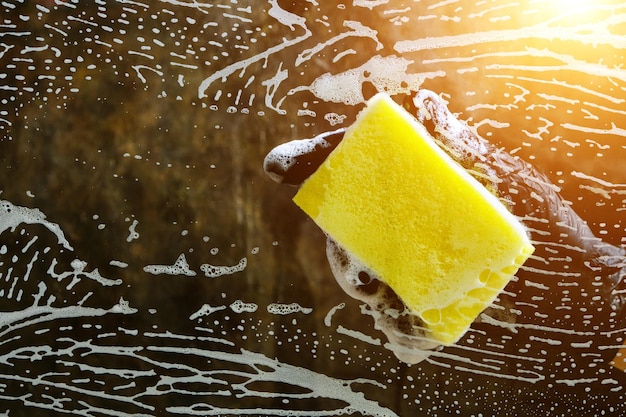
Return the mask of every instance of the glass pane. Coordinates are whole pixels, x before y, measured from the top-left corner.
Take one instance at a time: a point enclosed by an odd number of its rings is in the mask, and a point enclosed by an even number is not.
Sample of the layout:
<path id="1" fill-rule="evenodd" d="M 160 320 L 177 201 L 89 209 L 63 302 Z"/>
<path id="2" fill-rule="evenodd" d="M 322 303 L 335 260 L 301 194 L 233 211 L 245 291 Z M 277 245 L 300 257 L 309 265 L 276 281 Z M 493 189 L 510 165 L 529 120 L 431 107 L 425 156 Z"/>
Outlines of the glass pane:
<path id="1" fill-rule="evenodd" d="M 626 259 L 626 73 L 623 68 L 626 30 L 626 4 L 617 1 L 491 0 L 354 0 L 350 2 L 221 0 L 217 1 L 42 1 L 4 0 L 0 8 L 0 416 L 28 415 L 214 415 L 363 416 L 620 415 L 626 412 L 624 330 Z M 417 114 L 431 102 L 461 121 L 462 130 L 482 144 L 460 162 L 484 169 L 530 233 L 536 252 L 457 343 L 444 347 L 426 346 L 403 357 L 391 332 L 382 332 L 377 310 L 345 293 L 328 264 L 325 233 L 290 200 L 299 188 L 274 182 L 264 171 L 264 157 L 274 148 L 291 140 L 311 138 L 350 126 L 367 100 L 382 91 Z M 426 118 L 450 153 L 460 138 Z"/>

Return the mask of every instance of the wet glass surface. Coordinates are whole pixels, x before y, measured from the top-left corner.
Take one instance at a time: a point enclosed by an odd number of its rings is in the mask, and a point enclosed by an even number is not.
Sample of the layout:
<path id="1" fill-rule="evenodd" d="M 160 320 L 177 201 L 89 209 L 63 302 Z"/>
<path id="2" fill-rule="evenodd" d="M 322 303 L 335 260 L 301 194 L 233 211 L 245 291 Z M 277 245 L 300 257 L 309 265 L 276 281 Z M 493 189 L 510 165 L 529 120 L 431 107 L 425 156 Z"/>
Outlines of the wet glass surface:
<path id="1" fill-rule="evenodd" d="M 0 8 L 0 416 L 27 415 L 287 415 L 314 416 L 497 415 L 558 416 L 626 414 L 626 356 L 619 351 L 624 343 L 626 172 L 626 73 L 623 68 L 626 33 L 626 4 L 616 1 L 568 1 L 356 0 L 345 3 L 309 1 L 28 1 L 6 0 Z M 334 278 L 326 256 L 326 236 L 290 201 L 298 188 L 273 182 L 263 171 L 264 156 L 277 145 L 350 126 L 367 99 L 384 90 L 400 102 L 418 91 L 431 91 L 489 147 L 483 163 L 499 175 L 529 232 L 538 251 L 490 308 L 484 311 L 457 345 L 431 351 L 426 359 L 411 365 L 397 359 L 393 347 L 363 303 L 347 295 Z"/>

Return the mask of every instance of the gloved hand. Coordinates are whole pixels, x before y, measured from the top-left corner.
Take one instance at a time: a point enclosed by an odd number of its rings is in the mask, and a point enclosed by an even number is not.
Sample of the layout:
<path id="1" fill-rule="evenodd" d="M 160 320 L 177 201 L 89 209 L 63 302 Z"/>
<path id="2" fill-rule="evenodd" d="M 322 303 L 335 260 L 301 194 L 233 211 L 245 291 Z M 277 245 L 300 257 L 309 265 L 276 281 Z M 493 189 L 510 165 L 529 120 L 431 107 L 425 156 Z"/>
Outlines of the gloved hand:
<path id="1" fill-rule="evenodd" d="M 514 355 L 527 349 L 527 338 L 538 336 L 555 341 L 555 344 L 574 343 L 579 339 L 587 341 L 590 334 L 607 336 L 603 341 L 597 338 L 596 352 L 612 344 L 610 335 L 620 327 L 624 311 L 623 281 L 626 276 L 626 254 L 624 249 L 602 242 L 560 196 L 558 187 L 528 163 L 481 138 L 451 114 L 442 98 L 430 91 L 421 90 L 404 99 L 404 107 L 426 126 L 441 147 L 479 181 L 498 196 L 525 225 L 536 249 L 534 254 L 522 267 L 493 306 L 481 314 L 475 327 L 488 327 L 486 334 L 505 336 L 504 350 Z M 414 364 L 427 357 L 430 350 L 437 348 L 437 344 L 427 336 L 419 319 L 408 311 L 396 294 L 369 269 L 353 260 L 348 263 L 349 253 L 328 237 L 327 254 L 335 278 L 345 292 L 369 306 L 366 312 L 374 317 L 376 326 L 386 334 L 390 342 L 389 346 L 400 359 Z M 310 139 L 288 142 L 273 149 L 265 158 L 264 169 L 271 178 L 280 183 L 296 185 L 307 179 L 341 141 L 346 129 L 339 129 Z M 519 335 L 517 342 L 509 334 Z M 537 336 L 521 336 L 530 332 Z"/>

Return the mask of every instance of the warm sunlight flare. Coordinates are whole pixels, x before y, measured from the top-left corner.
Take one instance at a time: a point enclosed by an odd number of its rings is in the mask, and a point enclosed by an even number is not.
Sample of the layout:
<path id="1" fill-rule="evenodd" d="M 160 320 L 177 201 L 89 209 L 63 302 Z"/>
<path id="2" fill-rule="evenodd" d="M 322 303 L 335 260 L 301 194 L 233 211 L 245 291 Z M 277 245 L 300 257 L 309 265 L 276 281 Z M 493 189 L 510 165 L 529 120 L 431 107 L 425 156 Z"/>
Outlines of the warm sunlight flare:
<path id="1" fill-rule="evenodd" d="M 604 14 L 602 10 L 610 14 L 613 6 L 620 2 L 613 0 L 607 1 L 585 0 L 540 0 L 542 1 L 530 2 L 541 6 L 549 16 L 558 16 L 559 21 L 565 20 L 575 24 L 590 24 L 597 23 Z"/>

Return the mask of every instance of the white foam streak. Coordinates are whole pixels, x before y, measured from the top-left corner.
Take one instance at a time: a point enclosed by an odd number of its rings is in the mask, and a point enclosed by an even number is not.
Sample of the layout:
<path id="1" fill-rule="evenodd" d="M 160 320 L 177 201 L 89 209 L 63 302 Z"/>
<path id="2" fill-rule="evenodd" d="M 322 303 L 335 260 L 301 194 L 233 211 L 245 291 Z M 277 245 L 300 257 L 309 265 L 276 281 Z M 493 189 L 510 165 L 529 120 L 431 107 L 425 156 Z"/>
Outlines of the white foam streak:
<path id="1" fill-rule="evenodd" d="M 243 257 L 237 264 L 230 266 L 222 266 L 207 264 L 202 264 L 200 267 L 201 271 L 203 271 L 206 277 L 214 278 L 219 277 L 224 275 L 228 275 L 245 270 L 247 263 L 247 258 Z"/>
<path id="2" fill-rule="evenodd" d="M 624 37 L 605 32 L 597 33 L 589 33 L 579 28 L 557 27 L 550 27 L 544 24 L 529 26 L 515 29 L 465 33 L 464 34 L 435 37 L 426 37 L 414 40 L 402 40 L 395 43 L 394 48 L 398 53 L 407 53 L 428 50 L 456 47 L 464 47 L 481 44 L 515 42 L 538 38 L 549 40 L 563 40 L 579 42 L 585 45 L 593 46 L 600 45 L 610 45 L 617 48 L 626 48 L 626 41 Z"/>
<path id="3" fill-rule="evenodd" d="M 109 309 L 86 307 L 82 305 L 75 305 L 64 307 L 55 307 L 51 305 L 50 300 L 48 300 L 48 304 L 44 305 L 39 304 L 39 298 L 36 298 L 34 304 L 19 311 L 2 312 L 0 315 L 0 340 L 10 333 L 16 330 L 47 322 L 51 322 L 63 319 L 83 317 L 99 317 L 108 314 L 134 314 L 137 310 L 122 302 L 114 305 Z M 46 289 L 45 285 L 39 285 L 40 291 L 38 295 L 42 296 Z M 6 362 L 9 356 L 4 357 L 0 357 L 0 362 Z"/>
<path id="4" fill-rule="evenodd" d="M 588 133 L 591 133 L 595 135 L 614 135 L 619 136 L 626 137 L 626 128 L 620 128 L 615 125 L 615 123 L 611 123 L 611 128 L 607 129 L 601 129 L 582 126 L 570 123 L 564 123 L 561 125 L 565 128 L 576 131 Z"/>
<path id="5" fill-rule="evenodd" d="M 0 234 L 9 229 L 13 231 L 21 224 L 40 224 L 44 226 L 56 235 L 59 243 L 68 250 L 73 251 L 72 247 L 67 240 L 58 224 L 47 221 L 45 215 L 37 208 L 33 209 L 14 205 L 8 201 L 4 200 L 0 200 Z"/>
<path id="6" fill-rule="evenodd" d="M 312 308 L 304 307 L 297 303 L 291 303 L 287 304 L 283 303 L 270 303 L 267 307 L 267 311 L 272 314 L 281 315 L 287 315 L 297 313 L 309 314 L 313 311 Z"/>
<path id="7" fill-rule="evenodd" d="M 411 74 L 407 69 L 414 61 L 405 58 L 394 56 L 384 56 L 376 55 L 360 66 L 340 73 L 326 73 L 316 78 L 312 84 L 291 89 L 289 93 L 291 95 L 301 91 L 310 91 L 317 97 L 326 101 L 351 105 L 355 105 L 365 102 L 362 90 L 363 83 L 372 83 L 378 91 L 385 91 L 391 94 L 405 93 L 418 90 L 425 80 L 442 77 L 446 74 L 442 71 L 434 71 L 429 73 Z"/>
<path id="8" fill-rule="evenodd" d="M 223 69 L 215 72 L 201 82 L 198 88 L 198 97 L 201 98 L 207 97 L 206 92 L 216 80 L 226 81 L 228 77 L 239 71 L 241 77 L 246 69 L 255 63 L 263 60 L 267 61 L 269 57 L 287 48 L 298 44 L 309 38 L 311 34 L 305 23 L 304 19 L 290 13 L 279 6 L 277 0 L 270 1 L 271 7 L 269 14 L 283 24 L 290 27 L 294 31 L 296 26 L 304 30 L 303 34 L 290 40 L 286 40 L 255 55 L 249 58 L 237 61 Z"/>
<path id="9" fill-rule="evenodd" d="M 370 416 L 389 417 L 397 415 L 391 410 L 363 397 L 362 393 L 352 390 L 352 384 L 369 384 L 384 387 L 376 381 L 367 379 L 344 380 L 333 378 L 304 368 L 283 363 L 260 354 L 242 349 L 240 354 L 233 354 L 225 352 L 203 350 L 192 348 L 184 348 L 153 346 L 147 346 L 148 351 L 163 352 L 173 354 L 193 355 L 203 358 L 219 360 L 249 366 L 252 371 L 245 373 L 233 371 L 235 375 L 246 378 L 245 382 L 232 385 L 232 389 L 237 391 L 236 398 L 271 396 L 295 399 L 316 398 L 337 399 L 347 404 L 343 407 L 316 411 L 306 411 L 271 409 L 257 409 L 251 410 L 219 407 L 204 402 L 185 407 L 169 407 L 168 411 L 175 413 L 184 413 L 188 415 L 206 415 L 215 416 L 227 413 L 236 413 L 240 415 L 255 414 L 286 416 L 335 416 L 341 414 L 361 413 Z M 258 391 L 253 388 L 253 382 L 271 382 L 272 381 L 283 383 L 302 388 L 309 392 L 299 394 L 279 393 L 272 394 L 262 391 Z M 224 369 L 223 374 L 231 372 Z"/>
<path id="10" fill-rule="evenodd" d="M 295 66 L 299 66 L 310 59 L 314 56 L 330 46 L 350 37 L 363 37 L 372 39 L 377 45 L 377 49 L 382 49 L 383 46 L 378 39 L 376 31 L 356 21 L 344 21 L 343 25 L 349 29 L 349 31 L 340 33 L 326 41 L 318 43 L 315 47 L 307 49 L 299 54 L 295 61 Z"/>
<path id="11" fill-rule="evenodd" d="M 148 265 L 143 268 L 145 272 L 155 275 L 165 274 L 170 275 L 175 275 L 196 276 L 197 274 L 195 271 L 191 270 L 189 265 L 184 254 L 181 254 L 177 259 L 173 265 Z"/>

